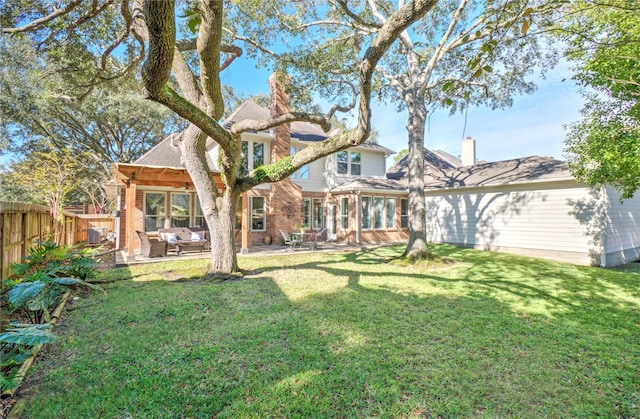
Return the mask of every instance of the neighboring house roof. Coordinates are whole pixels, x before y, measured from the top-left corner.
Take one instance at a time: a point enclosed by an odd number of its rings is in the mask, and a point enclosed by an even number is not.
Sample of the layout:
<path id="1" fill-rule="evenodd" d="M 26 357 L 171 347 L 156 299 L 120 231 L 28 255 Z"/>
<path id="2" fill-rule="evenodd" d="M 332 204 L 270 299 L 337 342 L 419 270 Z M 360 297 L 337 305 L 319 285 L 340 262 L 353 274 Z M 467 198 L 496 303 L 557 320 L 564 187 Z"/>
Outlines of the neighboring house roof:
<path id="1" fill-rule="evenodd" d="M 425 174 L 430 173 L 440 173 L 448 171 L 458 167 L 462 166 L 462 162 L 457 158 L 447 153 L 440 150 L 434 150 L 434 151 L 424 148 L 424 170 Z M 390 179 L 408 179 L 408 156 L 406 156 L 388 170 L 386 176 Z"/>
<path id="2" fill-rule="evenodd" d="M 330 190 L 334 193 L 339 192 L 353 191 L 355 190 L 368 191 L 393 192 L 407 192 L 407 183 L 403 180 L 397 180 L 374 177 L 359 177 L 355 179 L 344 183 Z"/>
<path id="3" fill-rule="evenodd" d="M 425 188 L 429 189 L 478 186 L 495 185 L 544 181 L 573 179 L 566 162 L 557 160 L 550 157 L 531 156 L 522 158 L 479 164 L 472 166 L 456 168 L 452 170 L 445 170 L 438 172 L 425 173 Z"/>

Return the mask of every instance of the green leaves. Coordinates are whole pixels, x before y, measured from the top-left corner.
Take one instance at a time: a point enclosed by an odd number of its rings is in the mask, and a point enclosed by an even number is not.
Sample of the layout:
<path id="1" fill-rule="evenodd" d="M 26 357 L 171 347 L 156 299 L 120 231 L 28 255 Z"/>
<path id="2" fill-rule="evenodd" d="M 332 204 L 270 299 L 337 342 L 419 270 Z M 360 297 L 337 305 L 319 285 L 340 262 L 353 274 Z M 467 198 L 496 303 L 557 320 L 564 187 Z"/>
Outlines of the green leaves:
<path id="1" fill-rule="evenodd" d="M 202 16 L 201 11 L 196 8 L 192 9 L 188 9 L 184 10 L 184 14 L 180 18 L 186 18 L 186 25 L 190 32 L 194 34 L 197 34 L 199 27 L 202 22 Z"/>
<path id="2" fill-rule="evenodd" d="M 0 334 L 0 342 L 16 344 L 18 345 L 35 346 L 55 342 L 56 338 L 49 330 L 49 326 L 37 326 L 29 325 L 25 327 L 15 326 L 7 332 Z"/>
<path id="3" fill-rule="evenodd" d="M 14 310 L 20 308 L 26 302 L 37 297 L 39 293 L 43 290 L 46 284 L 40 281 L 36 281 L 32 282 L 20 283 L 14 286 L 8 293 L 8 301 L 14 308 Z"/>

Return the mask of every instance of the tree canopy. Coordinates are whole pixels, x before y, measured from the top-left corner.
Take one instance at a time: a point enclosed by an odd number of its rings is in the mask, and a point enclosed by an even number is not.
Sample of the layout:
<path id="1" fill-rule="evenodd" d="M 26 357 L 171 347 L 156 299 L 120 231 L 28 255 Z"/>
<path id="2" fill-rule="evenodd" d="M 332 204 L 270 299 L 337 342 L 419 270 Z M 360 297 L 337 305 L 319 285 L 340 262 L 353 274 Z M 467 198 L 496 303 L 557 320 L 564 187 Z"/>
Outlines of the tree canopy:
<path id="1" fill-rule="evenodd" d="M 163 105 L 190 123 L 175 139 L 180 148 L 185 166 L 195 186 L 212 239 L 212 272 L 230 272 L 237 270 L 234 237 L 235 206 L 241 193 L 259 184 L 283 180 L 301 167 L 319 158 L 364 142 L 370 134 L 372 77 L 378 62 L 403 31 L 430 11 L 438 0 L 415 0 L 404 5 L 389 16 L 386 21 L 367 28 L 359 14 L 353 12 L 343 0 L 321 4 L 275 0 L 269 2 L 204 0 L 196 2 L 152 1 L 91 2 L 71 1 L 57 8 L 47 7 L 47 1 L 30 8 L 23 2 L 13 5 L 2 16 L 4 34 L 30 34 L 34 42 L 79 71 L 72 94 L 78 98 L 87 97 L 98 84 L 129 74 L 144 57 L 141 73 L 144 97 Z M 219 124 L 225 106 L 220 75 L 244 51 L 240 46 L 244 46 L 249 54 L 260 54 L 261 60 L 270 60 L 292 95 L 301 103 L 309 90 L 296 88 L 303 86 L 353 99 L 349 106 L 334 105 L 325 115 L 287 111 L 266 120 L 239 122 L 228 131 Z M 336 111 L 357 108 L 358 122 L 355 128 L 308 147 L 294 155 L 255 169 L 243 176 L 239 171 L 242 132 L 259 131 L 296 121 L 308 121 L 329 129 L 329 121 Z M 214 185 L 205 156 L 206 138 L 212 138 L 219 146 L 219 169 L 226 188 L 222 192 Z M 97 60 L 93 57 L 67 58 L 59 54 L 70 46 L 91 52 L 93 47 L 102 52 Z M 115 65 L 114 50 L 128 58 L 124 66 Z M 176 21 L 186 25 L 177 28 Z M 322 22 L 331 22 L 330 28 Z"/>
<path id="2" fill-rule="evenodd" d="M 640 6 L 635 0 L 612 0 L 605 3 L 588 0 L 572 2 L 568 21 L 560 33 L 570 44 L 566 55 L 573 64 L 575 78 L 583 88 L 586 104 L 582 111 L 583 119 L 571 125 L 566 141 L 566 151 L 571 169 L 576 178 L 592 185 L 611 184 L 621 191 L 623 199 L 632 197 L 640 185 L 640 105 L 638 101 L 640 94 Z"/>

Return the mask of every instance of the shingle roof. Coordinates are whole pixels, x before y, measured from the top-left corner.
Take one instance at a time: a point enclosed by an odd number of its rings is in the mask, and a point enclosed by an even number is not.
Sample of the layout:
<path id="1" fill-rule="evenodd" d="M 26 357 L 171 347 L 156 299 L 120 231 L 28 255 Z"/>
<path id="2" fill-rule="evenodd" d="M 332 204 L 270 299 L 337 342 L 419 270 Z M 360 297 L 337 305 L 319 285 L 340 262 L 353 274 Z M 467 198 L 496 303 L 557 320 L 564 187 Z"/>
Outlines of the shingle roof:
<path id="1" fill-rule="evenodd" d="M 449 154 L 439 150 L 434 151 L 424 148 L 424 169 L 425 173 L 441 173 L 453 169 L 462 165 L 461 161 L 455 157 Z M 404 179 L 408 178 L 408 156 L 406 156 L 388 170 L 386 176 L 390 179 Z"/>
<path id="2" fill-rule="evenodd" d="M 178 134 L 171 134 L 134 162 L 135 164 L 177 168 L 184 168 L 181 158 L 182 154 L 178 145 L 173 142 L 177 140 Z M 216 168 L 215 164 L 211 160 L 209 154 L 207 153 L 206 158 L 210 168 Z M 215 143 L 212 139 L 207 139 L 207 150 Z"/>
<path id="3" fill-rule="evenodd" d="M 440 188 L 463 187 L 494 185 L 543 181 L 573 179 L 566 162 L 557 160 L 550 157 L 531 156 L 522 158 L 479 164 L 473 166 L 461 167 L 446 171 L 425 173 L 425 188 Z"/>
<path id="4" fill-rule="evenodd" d="M 374 190 L 384 192 L 384 191 L 391 192 L 403 192 L 407 191 L 407 182 L 403 180 L 397 180 L 373 177 L 360 177 L 344 183 L 332 189 L 331 192 L 340 192 L 358 190 Z"/>
<path id="5" fill-rule="evenodd" d="M 233 124 L 245 120 L 261 120 L 270 118 L 270 110 L 250 101 L 245 101 L 226 119 L 223 121 L 222 126 L 226 129 L 230 129 Z M 318 125 L 305 122 L 299 122 L 297 121 L 290 124 L 290 128 L 291 136 L 303 141 L 322 141 L 329 137 L 330 133 L 325 133 Z"/>

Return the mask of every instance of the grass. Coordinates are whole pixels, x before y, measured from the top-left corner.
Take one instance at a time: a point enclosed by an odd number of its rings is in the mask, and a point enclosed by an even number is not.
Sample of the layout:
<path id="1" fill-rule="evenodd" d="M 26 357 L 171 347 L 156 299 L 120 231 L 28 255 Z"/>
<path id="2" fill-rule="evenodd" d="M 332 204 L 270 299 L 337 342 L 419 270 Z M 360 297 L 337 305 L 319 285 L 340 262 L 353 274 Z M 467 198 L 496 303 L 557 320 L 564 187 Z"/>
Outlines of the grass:
<path id="1" fill-rule="evenodd" d="M 338 417 L 640 417 L 640 270 L 634 265 L 626 270 L 605 270 L 447 246 L 432 246 L 435 254 L 455 262 L 423 270 L 391 263 L 403 250 L 397 246 L 353 253 L 313 254 L 240 258 L 241 267 L 249 272 L 245 280 L 224 282 L 201 280 L 207 260 L 149 264 L 106 272 L 102 280 L 131 279 L 104 284 L 109 296 L 87 295 L 74 302 L 57 329 L 62 338 L 31 371 L 22 390 L 24 418 L 81 417 L 85 418 Z"/>

